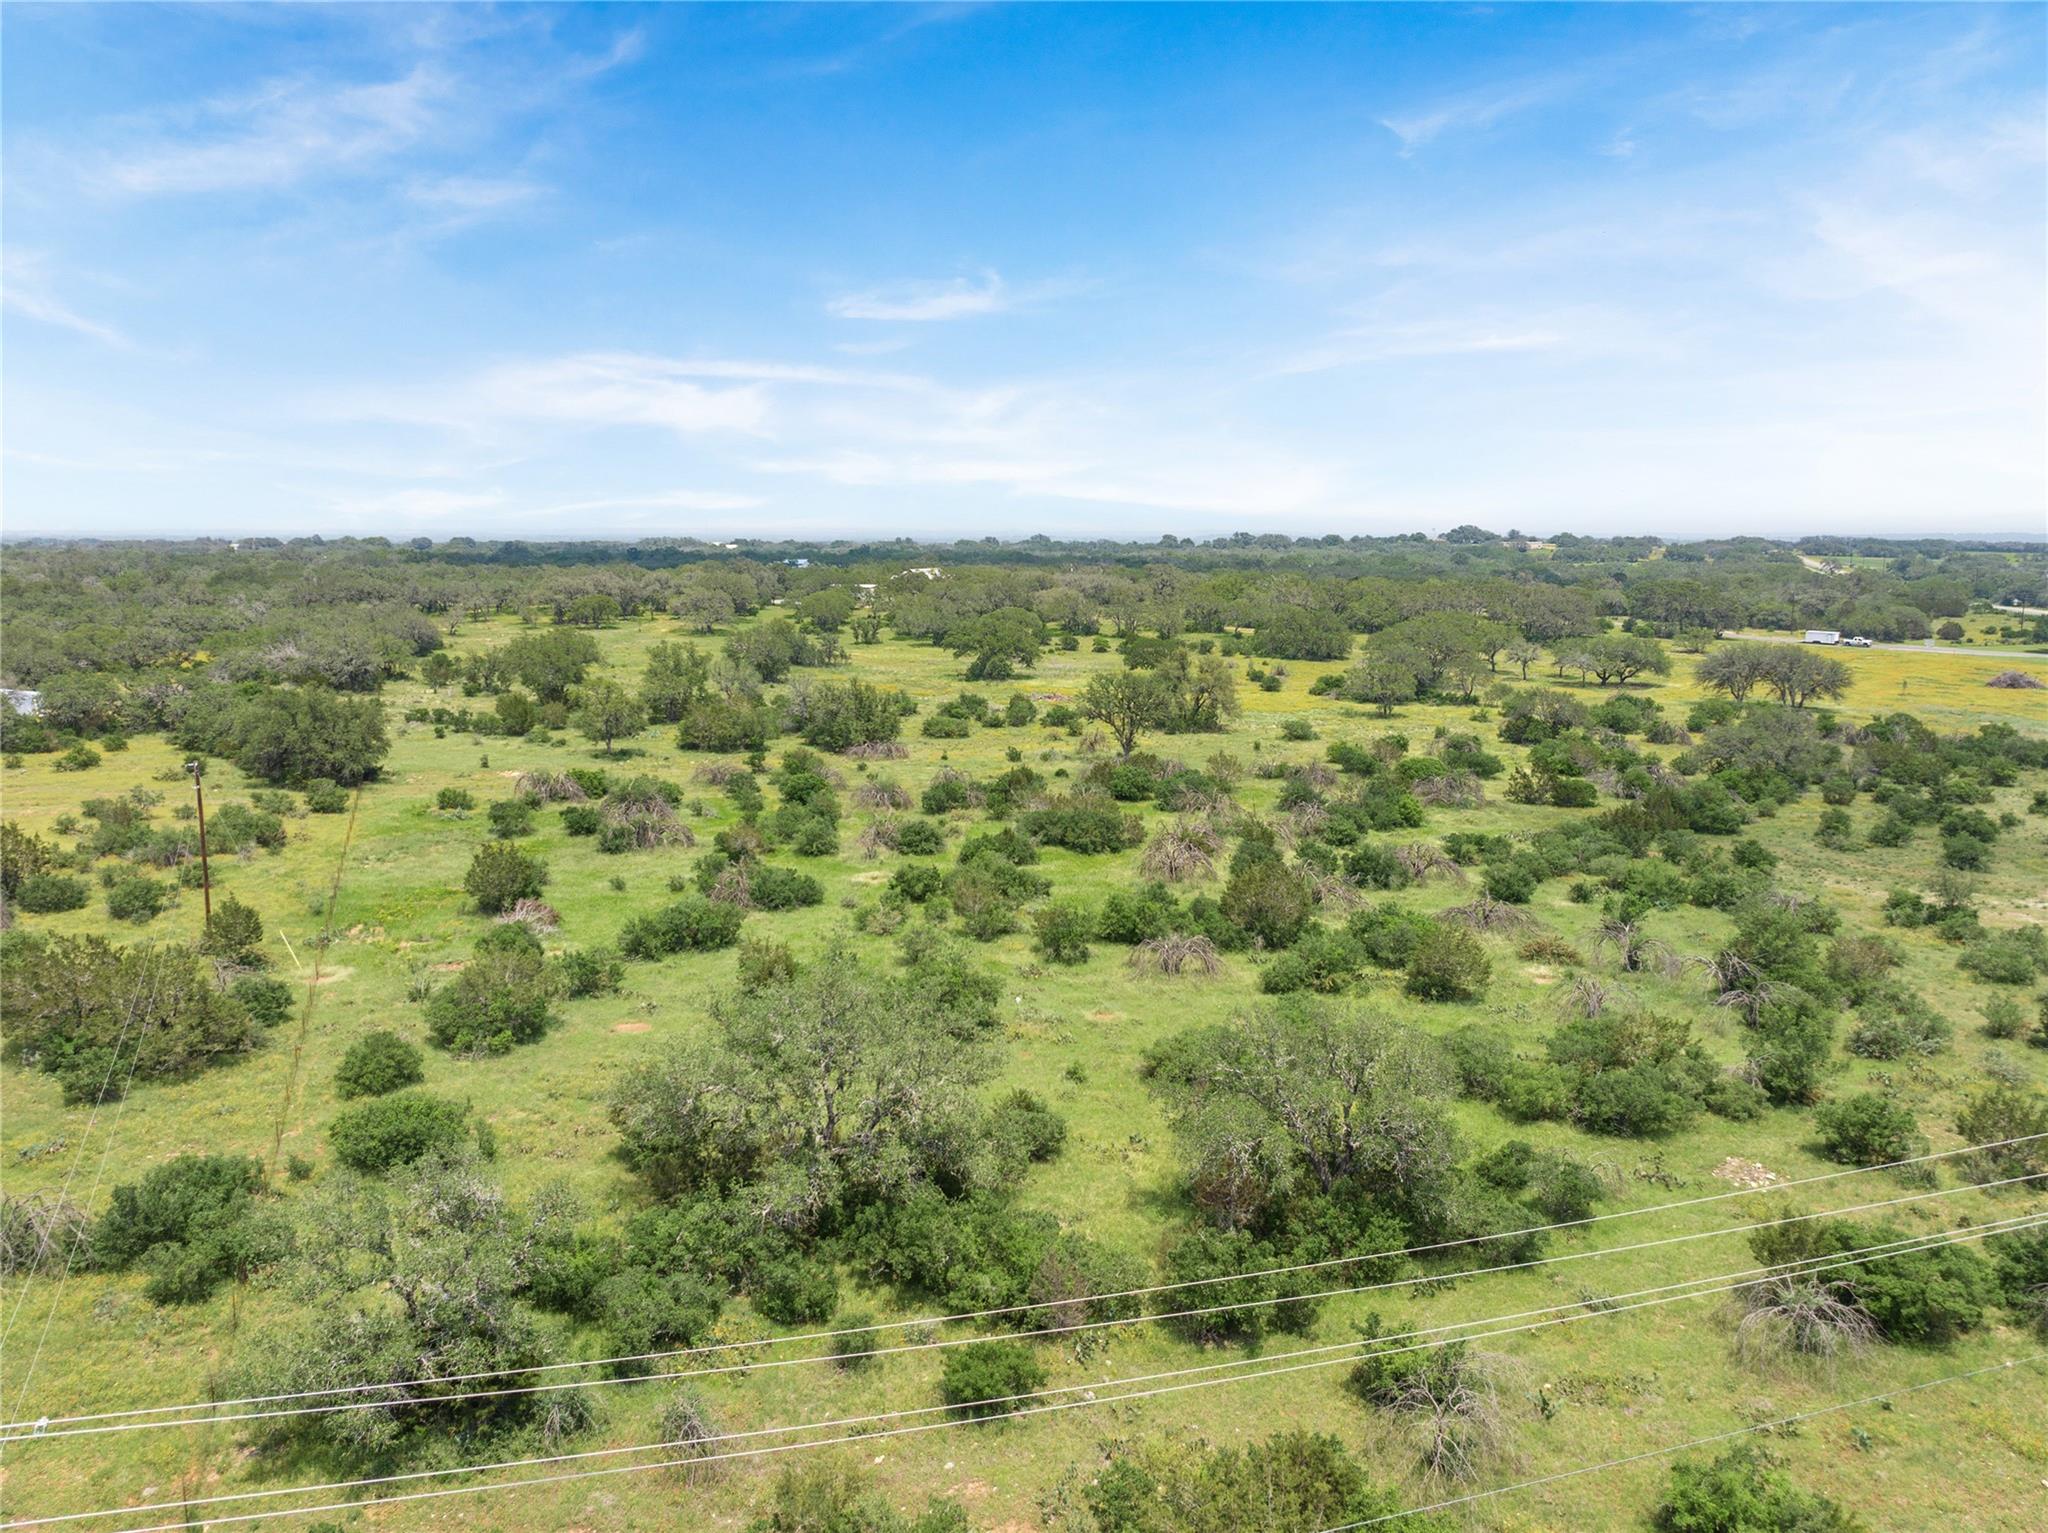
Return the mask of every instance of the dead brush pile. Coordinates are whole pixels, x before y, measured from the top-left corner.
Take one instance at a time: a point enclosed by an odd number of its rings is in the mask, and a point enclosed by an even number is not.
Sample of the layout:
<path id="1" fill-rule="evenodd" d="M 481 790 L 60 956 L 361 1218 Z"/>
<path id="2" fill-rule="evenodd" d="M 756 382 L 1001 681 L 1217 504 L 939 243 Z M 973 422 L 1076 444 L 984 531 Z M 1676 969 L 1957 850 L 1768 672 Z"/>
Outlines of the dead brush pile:
<path id="1" fill-rule="evenodd" d="M 601 805 L 602 822 L 601 845 L 610 850 L 614 846 L 644 850 L 664 846 L 694 847 L 696 838 L 677 812 L 661 782 L 642 776 L 609 791 Z"/>
<path id="2" fill-rule="evenodd" d="M 520 924 L 537 937 L 555 931 L 560 925 L 560 915 L 551 905 L 537 898 L 528 897 L 520 900 L 496 918 L 498 924 Z"/>
<path id="3" fill-rule="evenodd" d="M 1176 977 L 1189 972 L 1211 977 L 1222 970 L 1222 959 L 1213 942 L 1204 936 L 1172 933 L 1140 943 L 1132 949 L 1127 962 L 1134 971 Z"/>
<path id="4" fill-rule="evenodd" d="M 587 802 L 589 795 L 580 783 L 566 773 L 543 771 L 531 771 L 520 774 L 514 786 L 518 794 L 545 803 L 552 802 L 578 804 Z"/>
<path id="5" fill-rule="evenodd" d="M 913 798 L 909 791 L 891 777 L 877 777 L 863 782 L 853 790 L 852 798 L 855 806 L 861 809 L 907 811 L 913 806 Z"/>
<path id="6" fill-rule="evenodd" d="M 1216 877 L 1215 857 L 1222 844 L 1221 836 L 1207 821 L 1197 818 L 1178 818 L 1154 832 L 1141 857 L 1140 869 L 1148 879 L 1169 882 L 1212 879 Z"/>

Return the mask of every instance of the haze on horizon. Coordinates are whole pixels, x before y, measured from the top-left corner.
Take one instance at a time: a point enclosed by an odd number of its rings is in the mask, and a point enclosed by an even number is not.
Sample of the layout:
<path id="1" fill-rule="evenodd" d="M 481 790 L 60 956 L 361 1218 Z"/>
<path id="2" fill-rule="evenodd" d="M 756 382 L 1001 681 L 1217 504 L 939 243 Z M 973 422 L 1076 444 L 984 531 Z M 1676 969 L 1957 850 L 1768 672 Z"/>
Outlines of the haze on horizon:
<path id="1" fill-rule="evenodd" d="M 8 5 L 3 13 L 4 527 L 8 535 L 371 534 L 396 536 L 1120 536 L 1438 531 L 1466 521 L 1531 533 L 2040 535 L 2048 521 L 2048 199 L 2044 199 L 2048 12 L 2037 6 L 1392 7 L 121 7 Z"/>

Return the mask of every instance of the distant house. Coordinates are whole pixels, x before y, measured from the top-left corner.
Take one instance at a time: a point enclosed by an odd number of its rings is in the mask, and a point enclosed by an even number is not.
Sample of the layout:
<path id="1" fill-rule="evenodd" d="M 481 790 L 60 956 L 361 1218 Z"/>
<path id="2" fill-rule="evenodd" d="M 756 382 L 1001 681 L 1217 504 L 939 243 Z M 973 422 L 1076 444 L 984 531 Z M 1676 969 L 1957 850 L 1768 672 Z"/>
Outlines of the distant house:
<path id="1" fill-rule="evenodd" d="M 923 577 L 928 580 L 934 580 L 942 577 L 942 570 L 938 567 L 912 567 L 901 572 L 898 578 L 914 575 Z"/>
<path id="2" fill-rule="evenodd" d="M 15 714 L 34 717 L 40 714 L 42 704 L 40 691 L 30 689 L 0 688 L 0 701 L 4 701 L 8 708 Z"/>
<path id="3" fill-rule="evenodd" d="M 810 564 L 809 558 L 794 557 L 781 560 L 784 565 L 800 569 L 807 569 Z"/>

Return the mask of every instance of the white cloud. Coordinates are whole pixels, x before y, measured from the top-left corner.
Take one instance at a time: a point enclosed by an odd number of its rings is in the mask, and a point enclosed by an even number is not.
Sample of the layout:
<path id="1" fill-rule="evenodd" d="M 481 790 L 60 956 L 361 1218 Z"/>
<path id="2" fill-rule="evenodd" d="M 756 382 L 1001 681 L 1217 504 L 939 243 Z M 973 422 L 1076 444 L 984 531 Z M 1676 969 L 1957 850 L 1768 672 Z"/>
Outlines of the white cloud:
<path id="1" fill-rule="evenodd" d="M 1376 362 L 1462 357 L 1485 358 L 1520 353 L 1554 352 L 1571 343 L 1567 333 L 1548 324 L 1432 321 L 1405 324 L 1360 326 L 1340 330 L 1319 343 L 1283 359 L 1269 371 L 1277 375 L 1312 373 Z"/>
<path id="2" fill-rule="evenodd" d="M 1552 103 L 1579 85 L 1578 76 L 1560 76 L 1474 90 L 1447 97 L 1430 107 L 1405 114 L 1384 115 L 1377 121 L 1399 140 L 1402 157 L 1409 156 L 1449 132 L 1482 131 L 1518 114 Z"/>
<path id="3" fill-rule="evenodd" d="M 337 513 L 366 520 L 443 519 L 502 506 L 505 496 L 498 490 L 468 491 L 428 487 L 411 487 L 364 496 L 343 495 L 334 498 L 332 504 Z"/>
<path id="4" fill-rule="evenodd" d="M 158 127 L 141 143 L 107 156 L 92 177 L 101 188 L 134 195 L 173 195 L 280 188 L 320 173 L 366 171 L 423 141 L 454 93 L 453 79 L 433 65 L 420 64 L 399 78 L 368 84 L 337 84 L 298 79 L 278 79 L 245 96 L 217 99 Z"/>
<path id="5" fill-rule="evenodd" d="M 132 341 L 118 328 L 80 313 L 57 295 L 49 279 L 47 259 L 40 253 L 10 248 L 0 252 L 0 307 L 41 323 L 72 331 L 116 349 L 132 349 Z"/>
<path id="6" fill-rule="evenodd" d="M 840 318 L 905 322 L 945 321 L 1000 312 L 1012 306 L 1014 299 L 999 274 L 987 270 L 979 279 L 957 278 L 946 281 L 917 281 L 842 295 L 827 302 L 827 311 Z"/>
<path id="7" fill-rule="evenodd" d="M 526 179 L 468 176 L 445 176 L 413 179 L 406 184 L 405 193 L 410 200 L 422 206 L 461 215 L 479 215 L 530 202 L 543 195 L 548 189 Z"/>
<path id="8" fill-rule="evenodd" d="M 759 507 L 764 503 L 759 496 L 722 491 L 679 489 L 636 495 L 623 495 L 580 500 L 539 507 L 520 513 L 528 518 L 580 515 L 609 510 L 683 510 L 713 513 L 740 511 Z"/>

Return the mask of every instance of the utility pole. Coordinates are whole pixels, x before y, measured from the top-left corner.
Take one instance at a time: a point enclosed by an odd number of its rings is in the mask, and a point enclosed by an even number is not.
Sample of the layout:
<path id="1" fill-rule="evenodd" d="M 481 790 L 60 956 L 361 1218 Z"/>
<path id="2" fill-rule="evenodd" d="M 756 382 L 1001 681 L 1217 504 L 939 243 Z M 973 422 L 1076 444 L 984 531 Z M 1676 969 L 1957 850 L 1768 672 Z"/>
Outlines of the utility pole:
<path id="1" fill-rule="evenodd" d="M 202 762 L 195 757 L 186 764 L 194 783 L 197 804 L 200 854 L 202 865 L 202 883 L 204 910 L 204 930 L 210 930 L 211 912 L 210 889 L 210 867 L 208 859 L 202 778 Z"/>

